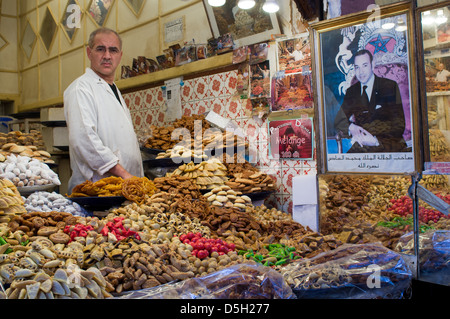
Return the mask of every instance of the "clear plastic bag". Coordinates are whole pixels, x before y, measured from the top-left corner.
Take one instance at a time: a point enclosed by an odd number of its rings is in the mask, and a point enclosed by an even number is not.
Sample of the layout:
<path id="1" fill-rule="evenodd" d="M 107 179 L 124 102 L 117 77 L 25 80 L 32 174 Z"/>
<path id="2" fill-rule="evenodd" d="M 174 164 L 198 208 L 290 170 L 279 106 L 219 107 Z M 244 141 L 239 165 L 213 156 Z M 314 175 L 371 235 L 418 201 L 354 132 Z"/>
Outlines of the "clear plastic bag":
<path id="1" fill-rule="evenodd" d="M 179 282 L 174 282 L 156 287 L 129 292 L 124 293 L 116 297 L 122 299 L 296 299 L 290 287 L 286 283 L 280 273 L 269 267 L 254 263 L 242 263 L 225 268 L 204 276 L 196 278 L 192 278 Z"/>
<path id="2" fill-rule="evenodd" d="M 419 234 L 419 250 L 418 263 L 419 279 L 422 280 L 444 285 L 450 286 L 450 230 L 429 230 L 424 233 Z M 407 254 L 414 254 L 414 237 L 412 232 L 409 232 L 401 237 L 397 246 L 396 249 Z"/>
<path id="3" fill-rule="evenodd" d="M 296 261 L 279 270 L 297 298 L 333 299 L 365 299 L 384 298 L 391 299 L 404 298 L 410 291 L 412 279 L 412 274 L 402 256 L 377 243 L 368 244 L 345 244 L 335 249 L 320 254 L 312 258 Z"/>

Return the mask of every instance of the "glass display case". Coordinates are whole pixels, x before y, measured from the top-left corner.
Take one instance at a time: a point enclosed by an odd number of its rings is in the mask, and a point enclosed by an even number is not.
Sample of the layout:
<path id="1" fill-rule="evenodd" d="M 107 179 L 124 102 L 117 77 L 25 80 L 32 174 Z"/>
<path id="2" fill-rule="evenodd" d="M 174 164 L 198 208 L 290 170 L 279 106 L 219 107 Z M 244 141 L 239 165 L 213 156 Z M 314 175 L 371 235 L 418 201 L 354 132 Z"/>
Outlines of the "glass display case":
<path id="1" fill-rule="evenodd" d="M 420 73 L 422 116 L 422 122 L 424 138 L 424 170 L 418 184 L 435 196 L 426 200 L 427 194 L 417 192 L 417 215 L 418 225 L 426 227 L 415 236 L 418 243 L 417 260 L 418 269 L 417 276 L 419 280 L 442 285 L 450 286 L 450 219 L 448 213 L 450 205 L 450 188 L 449 184 L 450 164 L 450 26 L 450 5 L 435 4 L 431 6 L 422 7 L 416 12 L 419 56 L 422 60 L 419 64 Z M 405 242 L 403 246 L 405 251 L 411 249 L 411 245 Z"/>

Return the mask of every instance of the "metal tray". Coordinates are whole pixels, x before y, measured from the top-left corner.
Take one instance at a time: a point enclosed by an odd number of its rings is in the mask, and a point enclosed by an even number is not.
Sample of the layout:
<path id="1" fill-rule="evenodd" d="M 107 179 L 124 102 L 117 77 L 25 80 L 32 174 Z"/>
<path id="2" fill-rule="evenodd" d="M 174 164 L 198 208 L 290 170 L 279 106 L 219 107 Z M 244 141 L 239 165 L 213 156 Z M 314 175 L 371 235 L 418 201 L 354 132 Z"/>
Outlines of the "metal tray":
<path id="1" fill-rule="evenodd" d="M 42 191 L 49 191 L 54 189 L 58 185 L 52 184 L 46 184 L 44 185 L 27 186 L 21 187 L 17 187 L 17 189 L 22 196 L 27 196 L 35 192 Z"/>
<path id="2" fill-rule="evenodd" d="M 123 196 L 94 196 L 92 197 L 68 197 L 68 199 L 79 204 L 87 209 L 96 210 L 106 210 L 113 207 L 120 206 L 127 199 Z"/>

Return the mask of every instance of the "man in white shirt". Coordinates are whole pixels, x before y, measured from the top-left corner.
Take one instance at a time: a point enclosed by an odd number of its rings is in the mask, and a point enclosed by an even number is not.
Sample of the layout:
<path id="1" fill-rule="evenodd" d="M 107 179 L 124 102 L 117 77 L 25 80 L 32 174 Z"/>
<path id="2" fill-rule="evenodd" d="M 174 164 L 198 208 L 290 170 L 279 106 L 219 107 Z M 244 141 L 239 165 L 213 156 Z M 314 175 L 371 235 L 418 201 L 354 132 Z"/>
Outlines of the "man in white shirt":
<path id="1" fill-rule="evenodd" d="M 130 113 L 118 89 L 114 83 L 115 71 L 119 64 L 122 56 L 122 42 L 120 37 L 115 31 L 105 28 L 99 28 L 91 33 L 87 49 L 87 55 L 91 63 L 84 74 L 71 83 L 64 93 L 64 109 L 69 135 L 69 151 L 72 173 L 69 183 L 69 192 L 77 185 L 89 180 L 94 182 L 100 179 L 110 176 L 117 176 L 125 179 L 135 176 L 141 177 L 144 175 L 141 154 Z"/>
<path id="2" fill-rule="evenodd" d="M 446 82 L 448 81 L 448 77 L 450 77 L 450 73 L 449 71 L 445 69 L 445 65 L 442 63 L 440 63 L 438 69 L 439 70 L 436 74 L 435 80 L 438 82 Z"/>
<path id="3" fill-rule="evenodd" d="M 286 49 L 287 54 L 295 61 L 293 62 L 297 62 L 303 59 L 304 57 L 303 53 L 301 50 L 301 43 L 297 43 L 295 47 L 295 49 L 292 53 L 290 52 Z"/>

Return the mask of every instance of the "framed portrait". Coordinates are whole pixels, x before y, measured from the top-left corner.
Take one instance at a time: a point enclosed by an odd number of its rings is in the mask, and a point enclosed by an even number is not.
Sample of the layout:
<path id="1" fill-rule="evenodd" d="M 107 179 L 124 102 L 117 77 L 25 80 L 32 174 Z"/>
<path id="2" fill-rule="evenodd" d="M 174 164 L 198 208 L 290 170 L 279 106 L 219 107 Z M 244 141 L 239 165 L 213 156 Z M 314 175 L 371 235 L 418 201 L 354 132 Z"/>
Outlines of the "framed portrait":
<path id="1" fill-rule="evenodd" d="M 414 67 L 414 55 L 412 21 L 412 12 L 409 2 L 383 8 L 377 17 L 365 12 L 327 21 L 319 22 L 312 25 L 315 55 L 312 62 L 315 68 L 319 132 L 321 171 L 326 172 L 383 173 L 410 173 L 415 171 L 417 164 L 417 157 L 415 153 L 418 138 L 415 130 L 417 118 L 412 108 L 418 104 L 416 90 L 412 90 L 416 85 L 416 77 Z"/>
<path id="2" fill-rule="evenodd" d="M 213 7 L 209 5 L 207 0 L 203 0 L 204 5 L 209 21 L 212 33 L 215 38 L 227 33 L 231 33 L 233 39 L 236 46 L 240 46 L 252 44 L 265 41 L 271 39 L 271 34 L 280 34 L 280 29 L 277 18 L 276 13 L 267 13 L 262 10 L 263 1 L 258 1 L 253 8 L 246 10 L 240 9 L 237 4 L 239 0 L 228 0 L 222 7 Z"/>
<path id="3" fill-rule="evenodd" d="M 269 144 L 269 158 L 274 159 L 312 159 L 313 157 L 314 142 L 313 119 L 310 117 L 304 117 L 300 118 L 283 120 L 268 120 Z"/>
<path id="4" fill-rule="evenodd" d="M 311 51 L 309 37 L 309 33 L 304 34 L 291 38 L 285 39 L 281 38 L 276 40 L 277 48 L 277 55 L 278 71 L 285 71 L 285 73 L 293 73 L 311 70 Z"/>
<path id="5" fill-rule="evenodd" d="M 94 22 L 98 27 L 104 26 L 106 20 L 109 15 L 110 12 L 114 3 L 114 0 L 91 0 L 89 4 L 87 12 L 88 12 L 88 14 Z"/>

